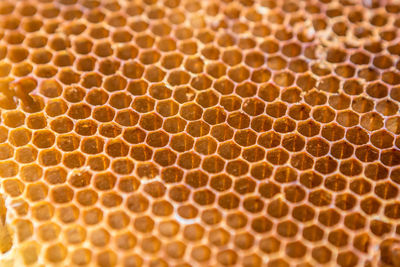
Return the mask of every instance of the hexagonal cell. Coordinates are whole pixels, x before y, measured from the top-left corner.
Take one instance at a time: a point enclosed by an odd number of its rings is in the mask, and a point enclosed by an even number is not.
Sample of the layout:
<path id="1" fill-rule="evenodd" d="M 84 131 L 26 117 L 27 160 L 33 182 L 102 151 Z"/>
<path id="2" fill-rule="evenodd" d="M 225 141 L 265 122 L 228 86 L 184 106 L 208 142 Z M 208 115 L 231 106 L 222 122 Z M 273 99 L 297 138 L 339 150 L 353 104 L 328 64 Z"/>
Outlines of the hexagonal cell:
<path id="1" fill-rule="evenodd" d="M 250 178 L 241 178 L 235 181 L 234 190 L 238 193 L 242 195 L 251 193 L 255 191 L 256 184 L 255 181 Z"/>
<path id="2" fill-rule="evenodd" d="M 240 51 L 236 49 L 228 49 L 222 52 L 222 59 L 224 62 L 225 63 L 231 66 L 234 66 L 240 63 L 241 62 L 243 57 Z"/>
<path id="3" fill-rule="evenodd" d="M 132 99 L 130 96 L 125 93 L 120 92 L 122 93 L 117 93 L 112 95 L 109 100 L 110 105 L 115 108 L 117 109 L 121 109 L 129 107 L 130 103 L 131 103 Z"/>
<path id="4" fill-rule="evenodd" d="M 400 132 L 400 126 L 399 128 L 400 122 L 400 117 L 391 117 L 387 119 L 385 125 L 388 130 L 394 134 L 399 134 Z"/>
<path id="5" fill-rule="evenodd" d="M 124 141 L 117 139 L 116 139 L 109 141 L 106 145 L 105 150 L 108 155 L 112 157 L 123 157 L 127 155 L 129 151 L 129 147 Z"/>
<path id="6" fill-rule="evenodd" d="M 321 128 L 320 124 L 311 119 L 309 120 L 303 121 L 298 123 L 297 131 L 301 134 L 306 137 L 312 137 L 318 134 L 319 134 Z M 301 112 L 296 115 L 297 116 L 302 113 Z M 291 116 L 292 118 L 295 116 Z"/>
<path id="7" fill-rule="evenodd" d="M 61 150 L 66 151 L 73 151 L 79 147 L 80 139 L 79 137 L 74 134 L 66 134 L 64 135 L 59 135 L 57 138 L 57 145 Z"/>
<path id="8" fill-rule="evenodd" d="M 31 210 L 33 218 L 39 221 L 46 221 L 52 218 L 54 214 L 54 210 L 55 208 L 50 203 L 46 202 L 40 202 L 32 207 L 32 210 Z"/>
<path id="9" fill-rule="evenodd" d="M 291 165 L 295 168 L 299 170 L 305 170 L 310 169 L 313 167 L 314 161 L 310 156 L 303 152 L 293 155 L 291 158 Z"/>
<path id="10" fill-rule="evenodd" d="M 327 124 L 329 125 L 325 125 L 322 129 L 322 131 L 321 133 L 323 137 L 329 141 L 334 141 L 339 140 L 343 137 L 345 132 L 343 128 L 340 126 L 336 124 Z"/>
<path id="11" fill-rule="evenodd" d="M 6 161 L 2 161 L 0 164 L 0 177 L 4 178 L 7 177 L 11 177 L 17 175 L 17 174 L 19 170 L 18 164 L 17 164 L 13 161 L 8 160 Z"/>
<path id="12" fill-rule="evenodd" d="M 32 135 L 31 131 L 22 127 L 11 130 L 9 133 L 9 137 L 8 139 L 11 144 L 18 147 L 23 146 L 29 143 L 31 139 Z"/>
<path id="13" fill-rule="evenodd" d="M 353 155 L 354 150 L 353 146 L 345 141 L 341 141 L 334 143 L 331 147 L 331 155 L 337 158 L 342 159 L 348 158 Z"/>
<path id="14" fill-rule="evenodd" d="M 74 193 L 74 192 L 70 187 L 66 186 L 58 186 L 60 187 L 55 187 L 51 189 L 51 193 L 52 201 L 54 201 L 56 203 L 67 203 L 71 201 L 73 197 Z"/>
<path id="15" fill-rule="evenodd" d="M 281 95 L 281 99 L 285 102 L 290 103 L 295 103 L 300 101 L 301 97 L 301 90 L 298 88 L 294 87 L 290 87 L 282 91 Z"/>
<path id="16" fill-rule="evenodd" d="M 307 91 L 312 90 L 315 86 L 317 81 L 311 76 L 309 74 L 305 74 L 303 75 L 299 75 L 299 76 L 296 81 L 296 85 L 302 89 L 303 91 Z"/>
<path id="17" fill-rule="evenodd" d="M 122 211 L 114 211 L 109 214 L 107 220 L 108 225 L 113 229 L 120 230 L 124 228 L 129 224 L 130 220 L 130 219 L 126 213 Z"/>
<path id="18" fill-rule="evenodd" d="M 32 129 L 40 129 L 45 128 L 47 124 L 46 119 L 43 114 L 39 114 L 34 114 L 30 115 L 27 119 L 27 126 Z"/>
<path id="19" fill-rule="evenodd" d="M 149 113 L 142 116 L 141 115 L 140 121 L 140 125 L 143 129 L 151 131 L 152 130 L 156 130 L 160 128 L 161 128 L 163 120 L 160 116 L 155 113 Z"/>
<path id="20" fill-rule="evenodd" d="M 31 201 L 33 202 L 42 200 L 46 198 L 48 190 L 48 188 L 45 184 L 38 182 L 40 183 L 30 184 L 28 185 L 26 189 L 27 198 Z"/>
<path id="21" fill-rule="evenodd" d="M 180 109 L 180 115 L 185 119 L 191 121 L 200 119 L 202 115 L 203 111 L 201 107 L 196 104 L 192 103 L 186 103 L 188 104 L 184 104 Z"/>
<path id="22" fill-rule="evenodd" d="M 199 166 L 201 162 L 201 159 L 199 155 L 195 153 L 191 152 L 188 152 L 181 154 L 178 159 L 178 165 L 185 169 L 193 169 Z"/>
<path id="23" fill-rule="evenodd" d="M 299 135 L 295 134 L 287 134 L 289 135 L 285 135 L 282 140 L 282 146 L 287 150 L 291 152 L 295 152 L 299 151 L 303 149 L 305 145 L 305 141 L 304 138 Z"/>
<path id="24" fill-rule="evenodd" d="M 178 112 L 179 107 L 177 103 L 172 100 L 163 100 L 165 101 L 160 101 L 157 105 L 156 109 L 158 113 L 164 117 L 170 117 L 176 115 Z"/>
<path id="25" fill-rule="evenodd" d="M 145 161 L 151 159 L 153 153 L 152 149 L 145 145 L 136 145 L 132 147 L 131 150 L 130 156 L 136 160 L 143 161 Z"/>
<path id="26" fill-rule="evenodd" d="M 275 121 L 273 125 L 273 129 L 278 132 L 281 133 L 288 133 L 294 131 L 296 127 L 296 125 L 295 121 L 290 118 L 286 117 L 283 117 L 276 120 Z"/>
<path id="27" fill-rule="evenodd" d="M 14 149 L 8 144 L 1 144 L 0 147 L 0 159 L 3 160 L 8 159 L 13 157 L 14 153 Z"/>
<path id="28" fill-rule="evenodd" d="M 296 120 L 305 120 L 309 118 L 310 112 L 311 111 L 309 107 L 306 105 L 298 104 L 300 105 L 295 105 L 289 108 L 288 115 L 292 118 Z M 300 124 L 303 125 L 305 124 Z"/>
<path id="29" fill-rule="evenodd" d="M 256 98 L 249 98 L 251 99 L 246 99 L 244 103 L 243 104 L 243 109 L 247 114 L 251 116 L 255 116 L 259 115 L 263 113 L 265 108 L 265 104 L 260 100 Z"/>
<path id="30" fill-rule="evenodd" d="M 331 260 L 332 252 L 325 246 L 319 246 L 321 247 L 317 247 L 313 248 L 312 252 L 312 256 L 317 262 L 321 264 L 325 264 L 329 262 Z"/>
<path id="31" fill-rule="evenodd" d="M 318 218 L 319 222 L 326 226 L 331 226 L 335 225 L 340 221 L 341 215 L 334 209 L 326 209 L 328 210 L 321 211 L 319 214 Z M 336 231 L 340 233 L 345 232 L 342 230 L 341 230 Z M 331 242 L 330 238 L 328 236 L 328 240 Z"/>
<path id="32" fill-rule="evenodd" d="M 176 161 L 177 155 L 169 149 L 167 148 L 163 148 L 165 149 L 160 149 L 155 152 L 154 157 L 153 157 L 155 162 L 164 167 L 172 165 Z"/>
<path id="33" fill-rule="evenodd" d="M 125 109 L 125 110 L 118 111 L 114 120 L 117 123 L 122 126 L 133 126 L 137 124 L 139 120 L 139 115 L 135 112 L 129 109 Z M 118 132 L 119 127 L 116 127 Z"/>
<path id="34" fill-rule="evenodd" d="M 2 143 L 6 141 L 8 137 L 8 129 L 6 127 L 2 126 L 0 126 L 0 143 Z"/>
<path id="35" fill-rule="evenodd" d="M 164 130 L 168 132 L 169 133 L 173 133 L 175 134 L 184 131 L 185 127 L 187 123 L 185 120 L 179 117 L 175 117 L 171 118 L 168 118 L 164 120 L 163 126 Z M 196 136 L 200 136 L 204 134 L 201 134 L 204 128 L 201 128 L 202 126 L 210 128 L 205 123 L 201 124 L 201 121 L 196 121 L 198 122 L 193 122 L 189 123 L 188 128 L 188 132 L 193 135 Z M 196 131 L 200 131 L 199 135 L 198 133 L 197 135 Z"/>
<path id="36" fill-rule="evenodd" d="M 20 180 L 14 179 L 6 179 L 8 180 L 4 180 L 2 185 L 5 191 L 5 193 L 13 197 L 15 197 L 21 195 L 24 191 L 24 185 Z"/>
<path id="37" fill-rule="evenodd" d="M 93 110 L 92 115 L 92 117 L 96 120 L 100 122 L 108 122 L 112 121 L 115 115 L 115 111 L 110 107 L 106 106 L 101 106 L 103 107 L 97 107 Z"/>
<path id="38" fill-rule="evenodd" d="M 14 128 L 16 128 L 25 124 L 25 114 L 22 112 L 17 110 L 15 111 L 9 111 L 5 112 L 1 115 L 3 115 L 4 124 L 9 127 Z"/>
<path id="39" fill-rule="evenodd" d="M 85 99 L 89 104 L 94 105 L 102 105 L 106 103 L 108 98 L 108 95 L 106 91 L 100 89 L 94 88 L 95 89 L 91 89 L 87 94 Z"/>
<path id="40" fill-rule="evenodd" d="M 282 200 L 278 199 L 270 202 L 268 206 L 267 211 L 269 215 L 275 218 L 281 218 L 285 216 L 288 212 L 288 205 L 283 202 Z"/>
<path id="41" fill-rule="evenodd" d="M 321 184 L 322 180 L 322 176 L 319 175 L 314 172 L 310 171 L 306 172 L 305 172 L 300 175 L 300 183 L 306 187 L 309 188 L 313 188 Z"/>

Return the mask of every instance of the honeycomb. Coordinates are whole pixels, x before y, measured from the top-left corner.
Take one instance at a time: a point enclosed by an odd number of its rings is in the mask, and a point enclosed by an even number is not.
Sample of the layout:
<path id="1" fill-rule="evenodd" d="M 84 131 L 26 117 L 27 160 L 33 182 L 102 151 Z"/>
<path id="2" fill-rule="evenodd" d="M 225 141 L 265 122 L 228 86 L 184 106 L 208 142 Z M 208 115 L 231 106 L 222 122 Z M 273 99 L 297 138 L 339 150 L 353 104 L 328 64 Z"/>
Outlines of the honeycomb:
<path id="1" fill-rule="evenodd" d="M 0 6 L 0 266 L 138 266 L 163 267 L 214 266 L 275 267 L 298 266 L 400 266 L 400 113 L 400 2 L 393 0 L 205 0 L 201 1 L 187 0 L 1 0 Z"/>

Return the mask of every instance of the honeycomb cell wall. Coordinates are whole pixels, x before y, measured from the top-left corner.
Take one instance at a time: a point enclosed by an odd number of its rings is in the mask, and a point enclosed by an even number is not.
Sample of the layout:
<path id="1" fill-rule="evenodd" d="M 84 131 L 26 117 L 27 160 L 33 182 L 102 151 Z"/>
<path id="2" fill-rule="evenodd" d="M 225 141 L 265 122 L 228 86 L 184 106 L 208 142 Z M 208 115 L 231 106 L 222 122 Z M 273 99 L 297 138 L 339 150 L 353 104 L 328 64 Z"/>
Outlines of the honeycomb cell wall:
<path id="1" fill-rule="evenodd" d="M 205 266 L 283 267 L 342 266 L 400 266 L 400 2 L 395 0 L 95 0 L 0 0 L 0 266 L 190 267 Z"/>

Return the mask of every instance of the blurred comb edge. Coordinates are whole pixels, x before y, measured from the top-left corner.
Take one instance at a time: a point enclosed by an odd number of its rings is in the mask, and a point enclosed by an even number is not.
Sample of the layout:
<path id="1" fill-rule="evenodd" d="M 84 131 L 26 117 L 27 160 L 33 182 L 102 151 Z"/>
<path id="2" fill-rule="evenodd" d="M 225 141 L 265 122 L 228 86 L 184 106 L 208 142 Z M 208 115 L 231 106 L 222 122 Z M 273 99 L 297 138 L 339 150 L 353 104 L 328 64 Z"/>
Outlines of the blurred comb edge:
<path id="1" fill-rule="evenodd" d="M 11 231 L 7 225 L 6 222 L 7 209 L 5 205 L 5 201 L 2 195 L 0 195 L 0 252 L 3 254 L 7 252 L 12 248 L 13 244 L 12 236 L 11 235 Z"/>

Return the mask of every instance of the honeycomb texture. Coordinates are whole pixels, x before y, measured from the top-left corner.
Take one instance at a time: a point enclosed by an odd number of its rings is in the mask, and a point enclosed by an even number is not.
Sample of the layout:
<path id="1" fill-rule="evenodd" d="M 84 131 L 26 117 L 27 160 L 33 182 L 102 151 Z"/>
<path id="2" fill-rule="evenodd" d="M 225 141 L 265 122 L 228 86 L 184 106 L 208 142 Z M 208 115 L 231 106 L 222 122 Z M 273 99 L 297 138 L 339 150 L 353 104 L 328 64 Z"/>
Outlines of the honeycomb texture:
<path id="1" fill-rule="evenodd" d="M 398 1 L 324 0 L 289 1 L 281 0 L 145 0 L 141 1 L 83 0 L 1 0 L 0 5 L 0 183 L 1 187 L 0 214 L 1 261 L 8 266 L 158 266 L 280 266 L 400 266 L 400 118 L 399 113 L 400 91 L 400 5 Z"/>

